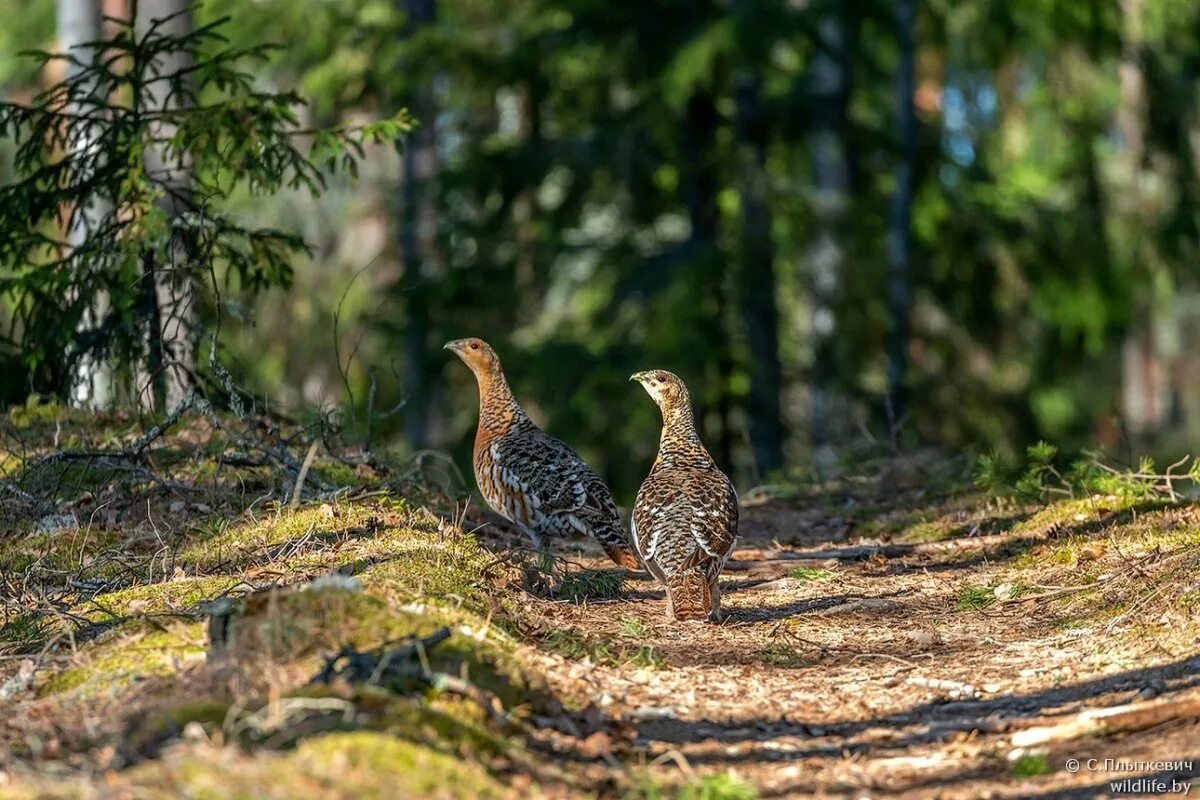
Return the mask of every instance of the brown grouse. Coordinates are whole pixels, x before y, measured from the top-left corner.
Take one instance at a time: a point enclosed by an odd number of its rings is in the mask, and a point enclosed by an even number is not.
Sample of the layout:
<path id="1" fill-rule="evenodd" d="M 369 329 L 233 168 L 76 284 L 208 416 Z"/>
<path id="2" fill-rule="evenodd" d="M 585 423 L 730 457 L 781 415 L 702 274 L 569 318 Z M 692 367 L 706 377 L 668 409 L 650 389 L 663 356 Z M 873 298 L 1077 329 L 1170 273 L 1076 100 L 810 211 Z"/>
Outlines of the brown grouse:
<path id="1" fill-rule="evenodd" d="M 616 564 L 632 569 L 642 568 L 624 533 L 610 490 L 588 465 L 564 443 L 541 430 L 518 405 L 507 382 L 498 356 L 486 342 L 476 338 L 455 340 L 446 344 L 475 374 L 480 396 L 480 416 L 474 448 L 474 469 L 480 492 L 491 508 L 524 531 L 540 549 L 549 538 L 586 534 L 594 537 Z"/>
<path id="2" fill-rule="evenodd" d="M 718 576 L 734 546 L 738 522 L 738 500 L 732 483 L 717 467 L 699 439 L 687 388 L 680 378 L 670 372 L 655 370 L 633 375 L 660 407 L 663 425 L 658 456 L 639 491 L 633 512 L 632 539 L 647 569 L 666 586 L 669 614 L 678 620 L 720 618 Z"/>

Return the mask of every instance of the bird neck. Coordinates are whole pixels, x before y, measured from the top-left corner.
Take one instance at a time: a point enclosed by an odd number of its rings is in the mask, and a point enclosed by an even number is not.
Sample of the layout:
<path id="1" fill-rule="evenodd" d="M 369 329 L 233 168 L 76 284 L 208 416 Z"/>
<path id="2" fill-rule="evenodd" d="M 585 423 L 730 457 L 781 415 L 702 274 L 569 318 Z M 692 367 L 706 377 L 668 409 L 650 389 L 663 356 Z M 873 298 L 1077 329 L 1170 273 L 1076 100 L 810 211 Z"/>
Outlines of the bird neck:
<path id="1" fill-rule="evenodd" d="M 502 371 L 498 369 L 476 374 L 480 399 L 480 430 L 505 431 L 519 423 L 526 415 L 517 402 Z"/>
<path id="2" fill-rule="evenodd" d="M 663 409 L 663 426 L 660 441 L 659 453 L 655 463 L 655 468 L 686 465 L 708 467 L 714 463 L 701 441 L 696 426 L 694 415 L 689 403 L 680 403 Z"/>

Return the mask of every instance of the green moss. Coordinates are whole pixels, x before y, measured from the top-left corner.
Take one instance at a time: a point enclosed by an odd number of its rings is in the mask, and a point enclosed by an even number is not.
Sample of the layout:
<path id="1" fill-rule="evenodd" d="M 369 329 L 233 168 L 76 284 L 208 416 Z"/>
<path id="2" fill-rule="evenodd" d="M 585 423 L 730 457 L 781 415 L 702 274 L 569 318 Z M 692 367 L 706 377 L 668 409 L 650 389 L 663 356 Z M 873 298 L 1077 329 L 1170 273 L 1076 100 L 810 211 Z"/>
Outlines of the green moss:
<path id="1" fill-rule="evenodd" d="M 15 453 L 6 450 L 0 449 L 0 477 L 9 477 L 14 475 L 20 470 L 24 463 L 23 458 Z"/>
<path id="2" fill-rule="evenodd" d="M 51 400 L 44 402 L 36 396 L 30 396 L 24 405 L 12 407 L 9 412 L 9 419 L 13 426 L 20 430 L 26 430 L 38 425 L 46 425 L 63 421 L 70 412 L 69 408 Z"/>
<path id="3" fill-rule="evenodd" d="M 103 622 L 130 616 L 173 613 L 195 613 L 199 605 L 223 595 L 240 583 L 240 579 L 230 576 L 217 575 L 179 578 L 160 583 L 152 583 L 101 594 L 72 610 L 75 615 L 97 622 Z"/>
<path id="4" fill-rule="evenodd" d="M 369 793 L 371 784 L 377 787 L 387 796 L 478 798 L 501 797 L 505 789 L 479 765 L 375 733 L 357 732 L 331 735 L 308 740 L 300 746 L 291 760 L 313 775 L 336 781 L 344 785 L 347 780 L 357 783 L 359 792 Z"/>
<path id="5" fill-rule="evenodd" d="M 203 630 L 199 623 L 173 626 L 163 630 L 136 623 L 111 632 L 80 652 L 79 662 L 56 673 L 39 688 L 38 696 L 47 696 L 74 690 L 89 695 L 121 689 L 145 677 L 171 675 L 185 662 L 201 660 L 205 651 Z"/>
<path id="6" fill-rule="evenodd" d="M 0 653 L 24 653 L 29 652 L 41 644 L 49 624 L 43 615 L 30 612 L 10 617 L 0 628 Z"/>
<path id="7" fill-rule="evenodd" d="M 1095 495 L 1083 498 L 1064 500 L 1048 504 L 1013 526 L 1011 530 L 1014 534 L 1026 536 L 1043 536 L 1047 530 L 1060 529 L 1071 532 L 1081 529 L 1090 529 L 1102 523 L 1111 523 L 1113 514 L 1125 514 L 1124 520 L 1130 518 L 1130 512 L 1147 512 L 1162 508 L 1168 504 L 1158 501 L 1149 501 L 1114 495 Z"/>
<path id="8" fill-rule="evenodd" d="M 430 670 L 460 676 L 497 695 L 505 706 L 515 706 L 529 701 L 529 684 L 512 647 L 502 637 L 482 635 L 487 626 L 478 618 L 464 611 L 439 607 L 416 609 L 399 608 L 386 597 L 337 589 L 302 591 L 286 590 L 253 597 L 246 608 L 232 619 L 229 628 L 227 649 L 242 663 L 263 659 L 279 664 L 339 650 L 345 644 L 363 652 L 391 646 L 412 638 L 428 636 L 445 626 L 452 630 L 452 636 L 425 655 Z"/>
<path id="9" fill-rule="evenodd" d="M 678 796 L 680 800 L 754 800 L 758 795 L 756 790 L 749 784 L 735 776 L 726 774 L 717 774 L 703 777 L 684 787 Z"/>
<path id="10" fill-rule="evenodd" d="M 475 703 L 454 695 L 446 695 L 429 702 L 411 698 L 398 698 L 389 695 L 380 721 L 386 731 L 409 741 L 465 759 L 494 759 L 510 753 L 515 746 L 498 731 L 490 730 L 481 708 Z"/>
<path id="11" fill-rule="evenodd" d="M 492 596 L 485 574 L 491 559 L 470 535 L 452 530 L 436 533 L 406 529 L 388 529 L 353 551 L 358 560 L 375 561 L 373 565 L 361 573 L 360 577 L 367 590 L 379 590 L 394 598 L 420 602 L 455 606 L 480 614 L 488 614 L 492 609 Z"/>
<path id="12" fill-rule="evenodd" d="M 292 751 L 282 754 L 257 754 L 254 758 L 225 755 L 216 769 L 211 759 L 198 755 L 186 755 L 167 764 L 149 762 L 124 773 L 120 779 L 138 787 L 171 795 L 207 799 L 227 798 L 234 800 L 292 797 L 367 798 L 429 798 L 433 800 L 457 800 L 461 798 L 499 798 L 509 794 L 505 786 L 489 774 L 483 765 L 378 732 L 361 731 L 331 733 L 304 740 Z"/>
<path id="13" fill-rule="evenodd" d="M 907 528 L 898 540 L 906 543 L 917 543 L 943 541 L 953 537 L 956 526 L 944 519 L 940 519 L 932 521 L 921 522 Z"/>
<path id="14" fill-rule="evenodd" d="M 179 554 L 179 562 L 186 567 L 201 570 L 237 564 L 239 560 L 248 557 L 268 559 L 277 558 L 287 551 L 273 552 L 271 548 L 310 540 L 318 543 L 338 538 L 356 530 L 368 533 L 381 525 L 377 510 L 369 504 L 340 503 L 311 505 L 294 510 L 282 508 L 261 517 L 251 517 L 231 526 L 217 520 L 196 530 L 193 542 Z"/>
<path id="15" fill-rule="evenodd" d="M 51 533 L 35 533 L 0 541 L 0 572 L 23 572 L 35 567 L 48 571 L 70 571 L 82 579 L 95 579 L 110 578 L 127 570 L 127 566 L 114 562 L 93 563 L 97 554 L 118 546 L 122 535 L 120 531 L 93 528 L 86 531 L 73 527 Z"/>
<path id="16" fill-rule="evenodd" d="M 364 485 L 368 483 L 353 466 L 338 461 L 324 460 L 317 465 L 318 472 L 328 480 L 338 486 L 345 487 L 354 487 Z"/>

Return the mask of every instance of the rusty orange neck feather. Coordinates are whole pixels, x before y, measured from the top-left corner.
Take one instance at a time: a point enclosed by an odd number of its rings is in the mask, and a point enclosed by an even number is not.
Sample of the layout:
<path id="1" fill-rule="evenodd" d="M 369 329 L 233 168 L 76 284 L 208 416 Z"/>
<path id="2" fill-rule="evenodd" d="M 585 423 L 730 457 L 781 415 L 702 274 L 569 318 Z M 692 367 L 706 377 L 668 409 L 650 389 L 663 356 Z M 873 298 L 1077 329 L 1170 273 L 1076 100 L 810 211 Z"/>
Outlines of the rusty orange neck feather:
<path id="1" fill-rule="evenodd" d="M 477 445 L 504 433 L 524 418 L 525 414 L 515 399 L 502 370 L 499 367 L 476 373 L 480 399 L 480 412 Z"/>

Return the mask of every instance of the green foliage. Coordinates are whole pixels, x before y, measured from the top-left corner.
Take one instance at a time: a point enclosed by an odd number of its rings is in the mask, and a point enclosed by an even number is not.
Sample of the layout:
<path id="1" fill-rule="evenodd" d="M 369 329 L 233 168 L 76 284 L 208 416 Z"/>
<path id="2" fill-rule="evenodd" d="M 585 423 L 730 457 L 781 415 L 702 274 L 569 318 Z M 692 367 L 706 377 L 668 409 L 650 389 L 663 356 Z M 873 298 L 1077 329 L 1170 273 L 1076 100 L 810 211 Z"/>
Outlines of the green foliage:
<path id="1" fill-rule="evenodd" d="M 247 226 L 223 210 L 224 203 L 235 191 L 266 197 L 286 189 L 305 189 L 315 194 L 326 188 L 322 168 L 354 171 L 367 143 L 392 141 L 411 127 L 406 115 L 366 125 L 307 131 L 299 121 L 303 102 L 294 92 L 266 92 L 255 87 L 255 71 L 273 51 L 269 46 L 230 47 L 223 34 L 226 18 L 180 33 L 170 33 L 161 19 L 140 32 L 134 20 L 116 20 L 113 34 L 62 56 L 37 50 L 31 56 L 42 70 L 59 63 L 68 67 L 68 75 L 26 103 L 0 103 L 0 136 L 15 142 L 14 166 L 20 178 L 0 190 L 0 300 L 11 308 L 11 320 L 0 346 L 19 352 L 29 386 L 61 397 L 71 388 L 72 372 L 84 358 L 113 362 L 130 371 L 146 357 L 172 357 L 172 348 L 187 349 L 187 341 L 162 343 L 156 282 L 216 288 L 218 274 L 252 292 L 291 281 L 291 259 L 308 248 L 299 235 L 279 228 Z"/>
<path id="2" fill-rule="evenodd" d="M 1013 777 L 1023 778 L 1034 777 L 1047 774 L 1053 771 L 1047 753 L 1023 753 L 1013 762 L 1011 773 Z"/>
<path id="3" fill-rule="evenodd" d="M 572 630 L 566 629 L 557 629 L 552 631 L 544 638 L 543 643 L 546 647 L 569 658 L 580 660 L 586 659 L 598 664 L 636 668 L 662 669 L 666 667 L 666 662 L 658 651 L 648 645 L 640 645 L 609 639 L 590 639 Z"/>
<path id="4" fill-rule="evenodd" d="M 973 472 L 973 479 L 976 486 L 989 494 L 998 495 L 1006 494 L 1011 485 L 1012 469 L 1001 455 L 995 452 L 991 452 L 980 456 L 976 459 Z"/>
<path id="5" fill-rule="evenodd" d="M 1048 481 L 1061 477 L 1055 469 L 1053 463 L 1058 451 L 1056 447 L 1044 441 L 1040 441 L 1026 449 L 1026 464 L 1024 473 L 1019 477 L 1014 485 L 1014 491 L 1018 497 L 1028 500 L 1042 499 L 1049 491 Z"/>
<path id="6" fill-rule="evenodd" d="M 719 774 L 703 777 L 683 789 L 678 796 L 679 800 L 754 800 L 757 796 L 757 791 L 749 784 L 741 779 L 729 774 Z"/>
<path id="7" fill-rule="evenodd" d="M 830 579 L 834 576 L 834 572 L 830 570 L 822 568 L 804 567 L 798 567 L 789 571 L 790 576 L 799 580 L 808 581 L 822 581 Z"/>
<path id="8" fill-rule="evenodd" d="M 1024 502 L 1044 501 L 1053 495 L 1073 496 L 1092 494 L 1113 495 L 1128 501 L 1165 500 L 1174 502 L 1181 498 L 1181 491 L 1187 486 L 1200 487 L 1200 459 L 1186 458 L 1180 460 L 1164 471 L 1158 469 L 1153 457 L 1143 456 L 1135 469 L 1120 469 L 1107 465 L 1102 453 L 1086 452 L 1061 470 L 1055 465 L 1061 463 L 1057 447 L 1043 441 L 1027 448 L 1025 463 L 1014 465 L 995 453 L 985 454 L 977 459 L 974 466 L 974 482 L 977 487 L 993 496 L 1008 497 Z"/>
<path id="9" fill-rule="evenodd" d="M 700 776 L 690 779 L 681 785 L 664 783 L 647 773 L 635 775 L 624 795 L 625 800 L 755 800 L 759 793 L 748 783 L 735 775 L 726 773 Z"/>
<path id="10" fill-rule="evenodd" d="M 619 598 L 622 589 L 623 581 L 621 573 L 614 570 L 579 570 L 565 573 L 556 593 L 557 597 L 574 602 L 583 602 L 589 600 L 602 600 Z"/>
<path id="11" fill-rule="evenodd" d="M 780 396 L 796 400 L 819 388 L 829 404 L 829 442 L 837 449 L 885 426 L 887 204 L 894 194 L 897 37 L 888 3 L 658 3 L 620 9 L 574 2 L 435 0 L 432 21 L 419 25 L 392 0 L 209 0 L 195 12 L 202 28 L 232 13 L 200 60 L 221 49 L 252 52 L 263 35 L 288 44 L 268 58 L 246 57 L 256 93 L 292 86 L 311 100 L 306 108 L 254 98 L 181 129 L 178 145 L 200 146 L 209 128 L 259 130 L 241 115 L 258 113 L 267 127 L 329 126 L 294 144 L 315 165 L 345 167 L 316 200 L 243 188 L 209 201 L 196 191 L 207 229 L 217 215 L 242 227 L 302 235 L 311 255 L 289 240 L 233 240 L 240 254 L 213 258 L 227 303 L 200 298 L 205 321 L 223 312 L 222 345 L 238 381 L 292 413 L 315 400 L 364 412 L 378 392 L 378 409 L 411 399 L 405 413 L 380 423 L 376 440 L 406 451 L 453 446 L 460 464 L 468 459 L 474 412 L 468 374 L 447 367 L 435 345 L 468 332 L 496 340 L 517 393 L 544 425 L 576 446 L 627 503 L 654 451 L 655 410 L 624 383 L 629 371 L 661 364 L 687 377 L 707 446 L 741 486 L 763 481 L 745 434 L 763 414 L 751 398 L 771 357 L 782 362 Z M 1195 339 L 1200 183 L 1195 167 L 1200 6 L 1187 0 L 1083 6 L 972 1 L 918 4 L 917 57 L 937 70 L 922 70 L 913 209 L 909 405 L 899 440 L 995 449 L 1014 462 L 1011 475 L 995 460 L 978 479 L 998 495 L 1043 498 L 1062 486 L 1052 471 L 1027 472 L 1024 445 L 1041 437 L 1071 454 L 1088 445 L 1122 453 L 1126 431 L 1140 437 L 1118 397 L 1136 375 L 1118 356 L 1137 334 L 1156 350 L 1164 430 L 1135 448 L 1193 450 L 1200 444 L 1187 344 Z M 29 386 L 58 393 L 74 361 L 131 337 L 139 354 L 137 303 L 117 303 L 105 312 L 110 329 L 48 279 L 37 295 L 57 333 L 36 359 L 13 346 L 0 350 L 0 371 L 19 387 L 5 398 L 20 402 Z M 405 184 L 393 147 L 342 150 L 346 123 L 408 106 L 420 113 L 419 180 Z M 0 77 L 14 98 L 34 91 L 14 48 L 53 39 L 52 3 L 0 0 L 10 22 L 0 39 Z M 816 405 L 788 400 L 782 433 L 797 468 L 813 467 Z M 777 304 L 779 347 L 747 337 L 751 309 Z M 231 161 L 217 165 L 222 191 L 237 171 L 254 168 L 248 136 L 229 142 Z M 32 312 L 10 293 L 0 309 L 13 341 L 25 337 Z M 83 289 L 135 285 L 145 266 L 136 263 Z M 354 273 L 371 266 L 347 294 L 342 328 L 330 334 L 331 311 Z M 152 228 L 157 237 L 180 240 L 199 223 L 186 219 Z M 769 244 L 771 280 L 754 280 L 752 254 Z M 232 101 L 237 84 L 206 90 L 203 103 Z M 817 352 L 816 321 L 832 326 L 830 353 Z M 827 314 L 816 314 L 816 289 L 834 283 Z M 352 366 L 329 351 L 332 338 L 357 355 Z M 53 258 L 43 251 L 15 268 L 36 271 Z M 0 144 L 0 173 L 7 180 L 11 150 Z M 1136 487 L 1095 475 L 1100 490 Z M 345 182 L 360 163 L 364 182 L 353 192 Z M 291 294 L 258 291 L 291 280 Z M 1053 456 L 1050 466 L 1066 475 L 1071 462 Z M 1122 84 L 1122 69 L 1135 69 L 1140 80 Z M 412 422 L 423 397 L 428 418 Z"/>
<path id="12" fill-rule="evenodd" d="M 620 623 L 622 634 L 631 638 L 639 638 L 649 635 L 651 631 L 650 628 L 640 621 L 634 618 L 621 618 Z"/>
<path id="13" fill-rule="evenodd" d="M 779 667 L 792 668 L 809 665 L 810 661 L 793 647 L 786 644 L 778 643 L 766 646 L 759 650 L 758 655 L 759 659 L 765 664 Z"/>
<path id="14" fill-rule="evenodd" d="M 961 611 L 968 610 L 977 610 L 986 608 L 995 603 L 997 599 L 995 592 L 991 587 L 966 583 L 960 587 L 956 602 L 956 609 Z"/>

